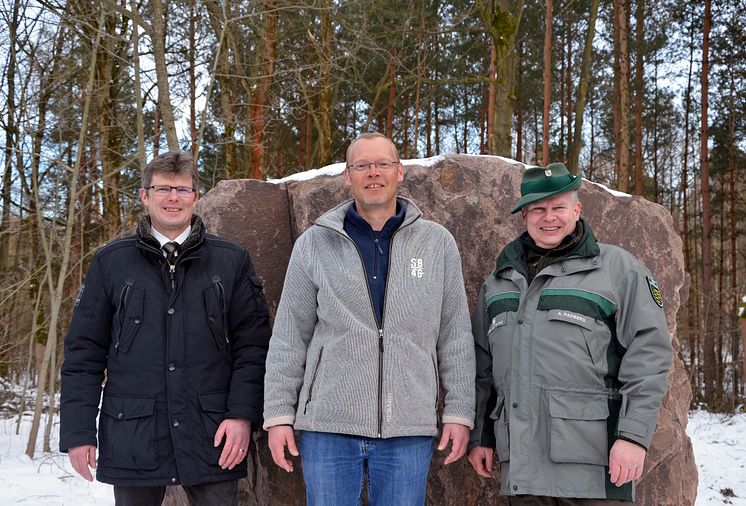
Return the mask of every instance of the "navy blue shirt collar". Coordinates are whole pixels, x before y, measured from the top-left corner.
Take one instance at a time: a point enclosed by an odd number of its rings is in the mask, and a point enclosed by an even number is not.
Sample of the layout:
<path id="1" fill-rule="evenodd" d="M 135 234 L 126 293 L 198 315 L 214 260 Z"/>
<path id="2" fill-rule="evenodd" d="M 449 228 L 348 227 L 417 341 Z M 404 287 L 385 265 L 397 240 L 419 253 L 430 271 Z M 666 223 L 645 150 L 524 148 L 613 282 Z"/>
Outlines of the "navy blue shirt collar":
<path id="1" fill-rule="evenodd" d="M 397 198 L 396 207 L 396 214 L 389 218 L 380 232 L 375 232 L 367 221 L 357 212 L 355 202 L 348 208 L 347 214 L 345 220 L 345 229 L 349 225 L 354 227 L 361 232 L 366 233 L 370 231 L 388 237 L 401 225 L 404 220 L 406 209 L 406 202 Z"/>

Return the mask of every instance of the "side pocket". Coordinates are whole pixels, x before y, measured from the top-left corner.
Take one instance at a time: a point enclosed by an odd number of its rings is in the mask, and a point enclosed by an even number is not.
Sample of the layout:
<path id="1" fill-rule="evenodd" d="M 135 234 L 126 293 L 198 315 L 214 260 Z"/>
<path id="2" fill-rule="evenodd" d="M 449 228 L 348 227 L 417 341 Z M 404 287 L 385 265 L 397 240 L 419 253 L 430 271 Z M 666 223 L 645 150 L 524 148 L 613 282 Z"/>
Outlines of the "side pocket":
<path id="1" fill-rule="evenodd" d="M 152 470 L 159 466 L 154 444 L 156 424 L 155 407 L 155 399 L 151 397 L 118 397 L 105 395 L 103 399 L 99 427 L 99 460 L 101 465 L 114 468 Z"/>
<path id="2" fill-rule="evenodd" d="M 224 446 L 222 442 L 217 448 L 213 446 L 214 437 L 220 424 L 224 420 L 224 416 L 227 409 L 227 402 L 228 394 L 225 392 L 217 392 L 199 395 L 199 401 L 202 414 L 202 419 L 205 432 L 204 436 L 205 440 L 204 448 L 206 449 L 205 458 L 209 465 L 217 465 Z"/>
<path id="3" fill-rule="evenodd" d="M 114 345 L 115 352 L 128 353 L 131 346 L 143 322 L 144 290 L 134 286 L 134 280 L 127 279 L 120 293 L 119 304 L 114 319 L 116 329 L 113 335 L 115 336 Z"/>
<path id="4" fill-rule="evenodd" d="M 324 349 L 325 348 L 321 347 L 314 371 L 312 377 L 311 382 L 309 386 L 308 393 L 304 406 L 304 414 L 306 414 L 308 406 L 312 399 L 313 394 L 313 390 L 317 377 L 320 367 Z"/>
<path id="5" fill-rule="evenodd" d="M 211 333 L 218 349 L 223 350 L 228 348 L 229 344 L 228 327 L 226 323 L 226 309 L 225 293 L 220 276 L 216 275 L 212 277 L 212 285 L 203 291 L 204 300 L 206 313 Z"/>
<path id="6" fill-rule="evenodd" d="M 550 432 L 550 458 L 553 462 L 562 463 L 594 464 L 603 466 L 608 465 L 608 451 L 607 420 L 609 416 L 607 396 L 603 394 L 572 392 L 549 392 Z"/>
<path id="7" fill-rule="evenodd" d="M 494 430 L 496 442 L 496 449 L 499 462 L 508 462 L 510 459 L 510 447 L 509 434 L 508 419 L 505 407 L 505 397 L 501 397 L 497 399 L 497 403 L 495 408 L 490 416 L 494 420 Z"/>

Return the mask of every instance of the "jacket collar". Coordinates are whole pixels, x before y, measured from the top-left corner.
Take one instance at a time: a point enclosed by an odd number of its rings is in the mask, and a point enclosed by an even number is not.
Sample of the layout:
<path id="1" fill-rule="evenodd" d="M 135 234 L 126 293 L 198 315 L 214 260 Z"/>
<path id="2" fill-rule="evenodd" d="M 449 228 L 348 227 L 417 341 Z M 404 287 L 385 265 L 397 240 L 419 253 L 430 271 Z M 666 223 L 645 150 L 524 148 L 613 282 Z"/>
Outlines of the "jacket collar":
<path id="1" fill-rule="evenodd" d="M 155 250 L 160 255 L 161 246 L 159 241 L 151 234 L 151 229 L 152 223 L 149 215 L 145 215 L 141 218 L 136 231 L 137 241 L 139 246 Z M 199 245 L 203 242 L 206 232 L 204 224 L 201 218 L 197 215 L 193 215 L 191 222 L 191 232 L 184 242 L 180 246 L 181 256 L 185 253 Z"/>
<path id="2" fill-rule="evenodd" d="M 529 242 L 533 242 L 527 232 L 523 232 L 519 237 L 511 242 L 502 250 L 497 259 L 494 275 L 508 268 L 512 268 L 521 273 L 522 275 L 527 276 L 528 271 L 525 260 L 526 256 L 525 244 Z M 577 245 L 563 254 L 557 257 L 555 261 L 571 258 L 584 258 L 597 256 L 601 253 L 597 241 L 589 225 L 581 218 L 579 225 L 583 227 L 583 233 L 582 238 Z"/>
<path id="3" fill-rule="evenodd" d="M 316 219 L 315 224 L 321 226 L 332 229 L 344 234 L 344 220 L 349 208 L 350 208 L 355 200 L 351 199 L 339 204 Z M 399 196 L 397 199 L 397 206 L 401 206 L 404 210 L 404 217 L 399 227 L 399 229 L 413 222 L 422 216 L 422 214 L 418 207 L 409 199 Z"/>

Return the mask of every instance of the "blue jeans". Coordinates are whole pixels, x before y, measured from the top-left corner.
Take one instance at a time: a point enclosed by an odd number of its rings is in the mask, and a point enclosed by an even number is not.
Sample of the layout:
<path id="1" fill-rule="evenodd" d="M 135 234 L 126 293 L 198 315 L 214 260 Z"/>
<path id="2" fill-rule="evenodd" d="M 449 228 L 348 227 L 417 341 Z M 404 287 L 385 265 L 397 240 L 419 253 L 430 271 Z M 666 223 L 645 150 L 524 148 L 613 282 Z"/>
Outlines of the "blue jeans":
<path id="1" fill-rule="evenodd" d="M 433 449 L 433 438 L 429 436 L 413 436 L 384 439 L 329 433 L 302 431 L 300 435 L 300 449 L 308 506 L 351 506 L 360 504 L 364 475 L 367 468 L 368 480 L 368 505 L 373 506 L 412 506 L 425 504 L 427 478 Z"/>

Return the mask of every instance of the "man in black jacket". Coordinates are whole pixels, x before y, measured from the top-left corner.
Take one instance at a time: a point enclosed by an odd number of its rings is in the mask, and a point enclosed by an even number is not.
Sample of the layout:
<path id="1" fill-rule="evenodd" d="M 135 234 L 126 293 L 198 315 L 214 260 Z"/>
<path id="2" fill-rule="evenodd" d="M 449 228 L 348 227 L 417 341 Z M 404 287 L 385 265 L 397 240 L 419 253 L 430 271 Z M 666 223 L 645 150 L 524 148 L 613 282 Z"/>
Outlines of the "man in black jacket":
<path id="1" fill-rule="evenodd" d="M 65 360 L 62 367 L 60 448 L 67 453 L 75 470 L 87 480 L 92 480 L 90 468 L 95 468 L 97 480 L 113 485 L 117 506 L 161 504 L 167 485 L 182 484 L 193 505 L 237 504 L 237 480 L 246 474 L 246 457 L 252 426 L 260 426 L 266 351 L 270 334 L 267 310 L 261 287 L 245 248 L 206 233 L 201 219 L 192 213 L 199 198 L 196 166 L 188 152 L 168 152 L 157 157 L 144 169 L 140 197 L 149 214 L 142 219 L 135 234 L 114 241 L 97 250 L 75 303 L 71 326 L 65 341 Z M 101 405 L 97 439 L 96 422 L 100 399 Z"/>

